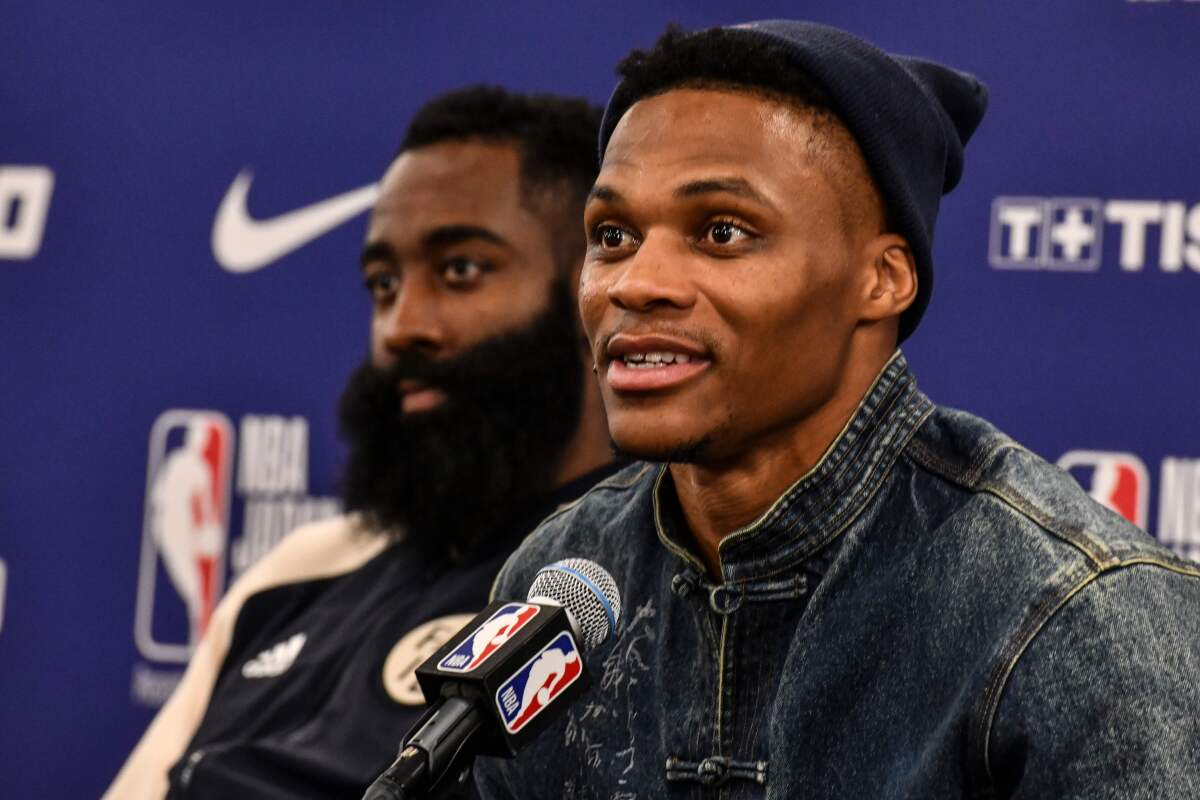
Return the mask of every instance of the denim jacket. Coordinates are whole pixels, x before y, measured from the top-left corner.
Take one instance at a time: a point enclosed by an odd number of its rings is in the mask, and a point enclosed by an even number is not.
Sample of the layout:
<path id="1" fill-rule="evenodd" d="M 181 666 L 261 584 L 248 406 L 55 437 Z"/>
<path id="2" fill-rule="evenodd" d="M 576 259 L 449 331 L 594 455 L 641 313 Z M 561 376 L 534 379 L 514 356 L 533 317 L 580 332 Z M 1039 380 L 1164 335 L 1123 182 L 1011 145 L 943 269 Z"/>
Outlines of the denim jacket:
<path id="1" fill-rule="evenodd" d="M 1091 499 L 1066 475 L 975 416 L 935 406 L 918 390 L 901 354 L 894 356 L 826 455 L 753 523 L 726 536 L 720 546 L 721 580 L 709 580 L 681 520 L 669 473 L 662 465 L 633 464 L 543 522 L 501 570 L 494 595 L 521 599 L 538 568 L 563 557 L 589 557 L 612 572 L 625 604 L 617 634 L 586 657 L 593 687 L 515 761 L 481 760 L 475 773 L 483 797 L 643 800 L 649 798 L 1200 798 L 1200 566 L 1177 557 Z"/>

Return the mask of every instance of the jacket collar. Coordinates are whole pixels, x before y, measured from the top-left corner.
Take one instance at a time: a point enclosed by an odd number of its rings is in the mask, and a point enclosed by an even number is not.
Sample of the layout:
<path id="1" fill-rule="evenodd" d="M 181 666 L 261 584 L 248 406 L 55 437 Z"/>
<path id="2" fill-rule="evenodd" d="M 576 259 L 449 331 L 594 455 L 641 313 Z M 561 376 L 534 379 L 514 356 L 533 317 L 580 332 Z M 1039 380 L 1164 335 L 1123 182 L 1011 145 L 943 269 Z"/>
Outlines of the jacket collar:
<path id="1" fill-rule="evenodd" d="M 843 532 L 873 498 L 904 446 L 932 411 L 934 406 L 917 388 L 903 355 L 898 350 L 883 368 L 848 422 L 814 467 L 797 479 L 757 520 L 725 536 L 719 547 L 725 583 L 737 583 L 778 577 L 803 562 Z M 703 570 L 690 545 L 666 464 L 658 472 L 653 495 L 654 518 L 658 538 L 669 550 L 695 568 Z"/>

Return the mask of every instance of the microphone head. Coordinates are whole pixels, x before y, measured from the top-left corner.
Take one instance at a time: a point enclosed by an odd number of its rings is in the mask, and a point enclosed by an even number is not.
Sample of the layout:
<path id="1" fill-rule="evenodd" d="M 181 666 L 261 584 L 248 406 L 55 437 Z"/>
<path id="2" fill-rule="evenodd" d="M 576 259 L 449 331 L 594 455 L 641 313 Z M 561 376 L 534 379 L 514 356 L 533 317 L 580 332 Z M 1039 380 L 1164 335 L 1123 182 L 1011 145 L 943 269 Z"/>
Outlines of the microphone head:
<path id="1" fill-rule="evenodd" d="M 546 600 L 565 607 L 578 629 L 584 651 L 590 650 L 604 642 L 616 627 L 621 612 L 621 601 L 619 591 L 611 575 L 603 568 L 591 560 L 571 557 L 543 567 L 535 576 L 528 593 L 528 601 Z"/>

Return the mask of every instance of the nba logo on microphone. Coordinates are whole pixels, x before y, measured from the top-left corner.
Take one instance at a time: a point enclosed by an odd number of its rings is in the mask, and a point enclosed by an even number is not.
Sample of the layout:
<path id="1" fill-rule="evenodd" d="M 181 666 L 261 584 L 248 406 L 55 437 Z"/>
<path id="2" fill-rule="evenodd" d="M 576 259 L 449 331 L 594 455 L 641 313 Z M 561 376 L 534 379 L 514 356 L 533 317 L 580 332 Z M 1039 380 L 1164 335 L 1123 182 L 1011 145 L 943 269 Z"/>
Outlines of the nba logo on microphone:
<path id="1" fill-rule="evenodd" d="M 1146 530 L 1149 487 L 1149 476 L 1144 463 L 1136 456 L 1128 453 L 1075 450 L 1066 453 L 1058 460 L 1058 466 L 1070 473 L 1090 495 L 1093 499 L 1111 509 L 1142 529 Z"/>
<path id="2" fill-rule="evenodd" d="M 207 627 L 223 589 L 230 505 L 230 472 L 234 436 L 231 422 L 220 412 L 173 409 L 162 413 L 151 428 L 134 639 L 143 657 L 160 662 L 185 663 Z"/>
<path id="3" fill-rule="evenodd" d="M 459 673 L 471 672 L 480 666 L 494 653 L 531 621 L 539 611 L 539 607 L 535 605 L 516 603 L 510 603 L 501 607 L 438 663 L 438 670 Z"/>
<path id="4" fill-rule="evenodd" d="M 571 633 L 563 631 L 510 678 L 501 685 L 496 694 L 496 703 L 505 727 L 510 734 L 515 734 L 550 704 L 564 690 L 579 678 L 582 672 L 582 660 Z"/>

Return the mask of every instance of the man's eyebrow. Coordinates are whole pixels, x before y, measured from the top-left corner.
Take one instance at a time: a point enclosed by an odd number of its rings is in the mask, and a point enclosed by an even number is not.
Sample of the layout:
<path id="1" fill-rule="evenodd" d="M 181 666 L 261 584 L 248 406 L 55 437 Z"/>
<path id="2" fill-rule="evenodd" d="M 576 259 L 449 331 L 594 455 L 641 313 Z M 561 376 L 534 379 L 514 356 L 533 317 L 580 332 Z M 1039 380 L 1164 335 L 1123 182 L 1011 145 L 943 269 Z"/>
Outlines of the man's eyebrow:
<path id="1" fill-rule="evenodd" d="M 725 193 L 749 199 L 774 210 L 774 204 L 758 191 L 747 181 L 741 178 L 731 177 L 723 177 L 692 181 L 675 188 L 674 195 L 678 198 L 689 198 L 708 194 Z"/>
<path id="2" fill-rule="evenodd" d="M 481 240 L 506 247 L 510 245 L 504 238 L 487 228 L 473 225 L 462 224 L 460 225 L 449 225 L 436 228 L 425 235 L 422 240 L 422 246 L 428 249 L 443 247 L 473 240 Z"/>
<path id="3" fill-rule="evenodd" d="M 381 262 L 393 263 L 396 259 L 396 254 L 392 247 L 385 242 L 379 241 L 367 244 L 362 251 L 360 257 L 360 268 L 366 268 L 370 263 Z"/>
<path id="4" fill-rule="evenodd" d="M 608 202 L 619 202 L 624 199 L 622 195 L 614 189 L 606 185 L 600 184 L 596 184 L 590 191 L 586 201 L 598 200 Z"/>
<path id="5" fill-rule="evenodd" d="M 426 249 L 435 249 L 473 240 L 480 240 L 507 247 L 511 246 L 503 237 L 485 227 L 465 224 L 440 226 L 425 234 L 421 241 L 421 246 Z M 373 262 L 384 262 L 392 265 L 400 259 L 393 247 L 385 241 L 378 241 L 367 244 L 360 255 L 360 266 L 364 268 Z"/>

